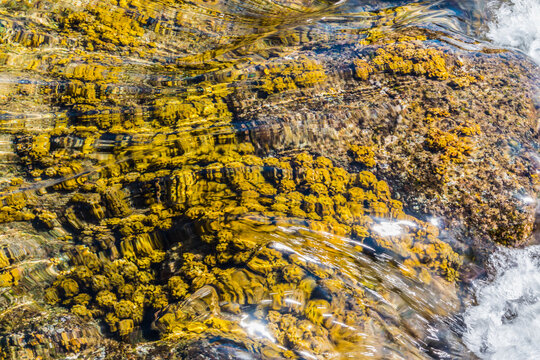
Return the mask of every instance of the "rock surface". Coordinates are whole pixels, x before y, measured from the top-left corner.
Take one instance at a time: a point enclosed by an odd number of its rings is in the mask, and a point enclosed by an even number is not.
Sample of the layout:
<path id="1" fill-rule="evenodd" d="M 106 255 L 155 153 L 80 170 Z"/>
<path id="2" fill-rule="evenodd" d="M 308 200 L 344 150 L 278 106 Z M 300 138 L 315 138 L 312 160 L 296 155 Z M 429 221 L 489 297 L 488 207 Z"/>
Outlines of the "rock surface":
<path id="1" fill-rule="evenodd" d="M 2 183 L 0 280 L 6 302 L 0 302 L 1 358 L 63 358 L 73 353 L 82 358 L 182 359 L 371 357 L 376 358 L 427 358 L 439 350 L 463 358 L 469 356 L 444 322 L 459 310 L 463 260 L 481 263 L 495 245 L 520 246 L 533 243 L 538 189 L 538 68 L 518 54 L 459 42 L 445 34 L 417 26 L 401 27 L 414 5 L 361 13 L 345 26 L 324 17 L 336 9 L 325 3 L 258 3 L 100 0 L 74 3 L 65 1 L 5 2 L 0 6 L 0 63 L 7 77 L 0 87 L 2 114 Z M 433 341 L 431 324 L 440 324 L 438 341 Z"/>

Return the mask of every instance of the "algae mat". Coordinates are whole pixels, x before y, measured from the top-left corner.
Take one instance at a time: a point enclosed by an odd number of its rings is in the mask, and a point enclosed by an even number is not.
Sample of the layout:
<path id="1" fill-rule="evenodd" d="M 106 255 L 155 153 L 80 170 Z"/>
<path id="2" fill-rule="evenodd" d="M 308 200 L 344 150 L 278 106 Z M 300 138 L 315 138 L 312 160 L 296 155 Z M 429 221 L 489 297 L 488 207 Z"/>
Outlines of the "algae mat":
<path id="1" fill-rule="evenodd" d="M 445 11 L 422 4 L 393 4 L 389 2 L 215 1 L 57 1 L 2 1 L 0 7 L 1 200 L 0 217 L 0 357 L 8 359 L 345 359 L 473 358 L 462 344 L 458 316 L 469 290 L 468 284 L 496 244 L 519 246 L 534 243 L 538 172 L 537 67 L 522 55 L 459 36 L 432 22 Z"/>

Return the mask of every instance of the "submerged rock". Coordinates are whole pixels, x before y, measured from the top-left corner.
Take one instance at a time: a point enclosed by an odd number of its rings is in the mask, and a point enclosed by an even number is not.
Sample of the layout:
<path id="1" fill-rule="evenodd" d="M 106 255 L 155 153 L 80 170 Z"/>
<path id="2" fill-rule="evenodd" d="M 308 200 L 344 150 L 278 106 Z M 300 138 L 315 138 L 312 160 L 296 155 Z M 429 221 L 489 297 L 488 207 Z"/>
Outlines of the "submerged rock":
<path id="1" fill-rule="evenodd" d="M 486 54 L 460 50 L 454 47 L 403 36 L 399 39 L 386 38 L 368 46 L 354 45 L 317 56 L 327 70 L 328 79 L 315 90 L 290 92 L 285 96 L 247 99 L 253 105 L 234 109 L 241 128 L 246 128 L 262 154 L 269 151 L 289 153 L 299 148 L 316 152 L 337 159 L 347 159 L 347 152 L 353 150 L 354 167 L 373 171 L 388 181 L 393 191 L 402 198 L 408 210 L 424 218 L 440 218 L 449 229 L 460 228 L 462 241 L 479 241 L 478 252 L 490 241 L 516 246 L 531 243 L 536 211 L 538 157 L 537 153 L 538 115 L 534 103 L 538 79 L 537 68 L 526 60 L 512 54 Z M 367 158 L 358 155 L 358 145 Z M 267 126 L 249 126 L 263 123 Z"/>
<path id="2" fill-rule="evenodd" d="M 526 60 L 510 52 L 462 50 L 443 34 L 415 27 L 391 29 L 409 9 L 405 7 L 360 14 L 354 28 L 337 31 L 337 22 L 324 27 L 323 17 L 330 4 L 297 4 L 283 8 L 261 2 L 251 8 L 228 2 L 208 3 L 113 1 L 73 2 L 61 1 L 3 3 L 0 58 L 12 81 L 1 85 L 0 97 L 7 125 L 0 128 L 14 142 L 9 154 L 11 174 L 2 183 L 0 222 L 36 228 L 27 242 L 0 244 L 0 282 L 14 300 L 1 309 L 11 317 L 0 317 L 2 357 L 83 358 L 165 358 L 169 359 L 226 358 L 429 358 L 432 351 L 462 352 L 451 335 L 433 340 L 433 324 L 440 324 L 459 310 L 458 285 L 464 254 L 487 255 L 491 241 L 516 246 L 531 242 L 538 188 L 537 155 L 538 117 L 534 102 L 538 70 Z M 306 13 L 321 23 L 307 27 Z M 29 268 L 27 257 L 46 265 Z M 226 28 L 231 37 L 216 36 Z"/>

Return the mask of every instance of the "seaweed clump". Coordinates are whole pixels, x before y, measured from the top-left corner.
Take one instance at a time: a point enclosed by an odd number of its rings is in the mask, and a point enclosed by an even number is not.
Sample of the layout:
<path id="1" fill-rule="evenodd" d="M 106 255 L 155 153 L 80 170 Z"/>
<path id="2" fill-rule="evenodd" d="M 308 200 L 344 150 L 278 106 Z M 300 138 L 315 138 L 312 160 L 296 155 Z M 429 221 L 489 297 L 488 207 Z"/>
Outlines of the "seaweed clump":
<path id="1" fill-rule="evenodd" d="M 147 313 L 161 313 L 156 324 L 163 338 L 177 337 L 192 339 L 211 334 L 230 337 L 245 344 L 253 341 L 242 328 L 240 318 L 250 308 L 255 321 L 267 322 L 273 337 L 288 350 L 284 352 L 264 342 L 251 344 L 259 352 L 271 351 L 276 356 L 294 356 L 303 350 L 318 354 L 329 353 L 346 343 L 353 344 L 361 340 L 356 330 L 370 318 L 367 308 L 371 302 L 360 283 L 352 286 L 337 265 L 343 261 L 337 255 L 325 264 L 310 261 L 295 252 L 285 251 L 267 236 L 294 221 L 314 233 L 315 238 L 306 246 L 324 249 L 347 244 L 349 239 L 355 239 L 357 251 L 364 251 L 363 244 L 396 254 L 403 263 L 401 270 L 406 276 L 419 277 L 429 284 L 434 276 L 453 281 L 457 279 L 460 258 L 447 244 L 439 240 L 437 228 L 405 214 L 401 203 L 391 198 L 389 186 L 370 172 L 350 173 L 335 165 L 327 158 L 302 153 L 291 157 L 263 158 L 254 155 L 251 144 L 217 143 L 218 137 L 198 150 L 198 156 L 182 151 L 172 158 L 152 156 L 152 152 L 138 150 L 139 158 L 133 165 L 146 170 L 138 174 L 102 178 L 95 184 L 86 184 L 87 193 L 73 195 L 65 217 L 78 234 L 78 239 L 86 246 L 77 248 L 71 257 L 73 268 L 61 275 L 46 294 L 50 304 L 62 304 L 81 317 L 102 319 L 112 333 L 127 339 L 140 326 Z M 128 199 L 137 197 L 135 189 L 143 189 L 145 212 Z M 387 235 L 381 228 L 392 222 L 404 233 Z M 172 134 L 163 144 L 170 144 L 167 152 L 186 143 L 169 141 L 177 136 Z M 325 242 L 317 234 L 332 234 Z M 327 313 L 333 314 L 331 320 L 324 318 Z M 205 308 L 202 319 L 197 314 Z"/>
<path id="2" fill-rule="evenodd" d="M 464 88 L 469 86 L 478 80 L 463 70 L 461 62 L 457 61 L 443 51 L 439 49 L 431 47 L 425 45 L 426 41 L 425 36 L 403 36 L 396 39 L 385 39 L 376 41 L 379 45 L 371 55 L 367 59 L 358 58 L 353 60 L 353 65 L 356 77 L 360 80 L 367 80 L 374 72 L 383 72 L 401 76 L 405 75 L 422 76 L 439 81 L 448 81 L 450 85 L 459 88 Z"/>
<path id="3" fill-rule="evenodd" d="M 68 34 L 74 31 L 83 35 L 85 49 L 91 51 L 98 50 L 115 51 L 119 48 L 141 48 L 142 43 L 141 38 L 144 34 L 144 30 L 141 25 L 144 23 L 144 17 L 139 17 L 139 19 L 135 19 L 129 16 L 129 12 L 124 9 L 116 7 L 118 1 L 108 1 L 103 4 L 87 5 L 84 12 L 72 12 L 68 10 L 59 19 L 59 24 L 61 29 Z"/>
<path id="4" fill-rule="evenodd" d="M 326 80 L 326 75 L 322 65 L 315 61 L 304 57 L 297 60 L 286 61 L 281 63 L 265 65 L 262 70 L 264 74 L 258 87 L 266 94 L 280 93 L 289 90 L 293 90 L 301 88 L 311 87 Z"/>

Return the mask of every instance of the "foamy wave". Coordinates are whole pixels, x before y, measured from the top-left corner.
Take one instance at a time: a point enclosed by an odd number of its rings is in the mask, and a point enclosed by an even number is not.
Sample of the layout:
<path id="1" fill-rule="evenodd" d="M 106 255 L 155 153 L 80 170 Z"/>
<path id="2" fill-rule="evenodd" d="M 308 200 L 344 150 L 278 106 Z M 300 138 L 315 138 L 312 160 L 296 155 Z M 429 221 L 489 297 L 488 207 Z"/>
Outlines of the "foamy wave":
<path id="1" fill-rule="evenodd" d="M 470 308 L 465 312 L 464 319 L 468 329 L 463 338 L 469 349 L 482 359 L 506 359 L 521 360 L 538 359 L 540 355 L 540 246 L 534 246 L 527 249 L 502 249 L 492 256 L 490 262 L 496 274 L 493 281 L 476 283 L 476 297 L 478 305 Z"/>
<path id="2" fill-rule="evenodd" d="M 518 48 L 522 50 L 532 57 L 537 64 L 540 64 L 540 0 L 511 0 L 504 2 L 498 2 L 491 5 L 498 8 L 494 12 L 494 18 L 489 24 L 489 29 L 487 36 L 494 42 L 503 46 Z"/>

